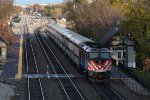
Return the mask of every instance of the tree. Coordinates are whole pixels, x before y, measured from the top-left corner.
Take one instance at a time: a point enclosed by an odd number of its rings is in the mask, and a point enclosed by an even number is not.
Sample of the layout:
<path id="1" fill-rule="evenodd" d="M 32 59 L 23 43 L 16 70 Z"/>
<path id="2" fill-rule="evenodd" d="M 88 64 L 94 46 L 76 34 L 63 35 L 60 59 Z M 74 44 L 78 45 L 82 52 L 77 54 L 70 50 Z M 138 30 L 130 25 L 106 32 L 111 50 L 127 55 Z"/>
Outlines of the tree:
<path id="1" fill-rule="evenodd" d="M 117 20 L 120 18 L 120 14 L 119 10 L 118 10 L 110 4 L 109 0 L 93 0 L 93 2 L 89 2 L 89 0 L 67 0 L 65 1 L 66 5 L 64 11 L 66 11 L 66 18 L 69 20 L 73 21 L 74 27 L 77 31 L 79 33 L 90 38 L 91 37 L 98 41 L 101 37 L 105 34 L 115 25 Z"/>
<path id="2" fill-rule="evenodd" d="M 20 13 L 22 11 L 22 7 L 18 6 L 14 6 L 13 8 L 14 10 L 12 11 L 16 14 Z"/>
<path id="3" fill-rule="evenodd" d="M 38 10 L 43 10 L 43 7 L 42 6 L 38 4 L 34 4 L 33 6 L 33 10 L 36 12 L 40 11 Z"/>
<path id="4" fill-rule="evenodd" d="M 9 17 L 13 9 L 13 0 L 7 0 L 9 1 L 3 0 L 1 0 L 0 3 L 0 26 L 2 24 L 3 20 L 4 20 Z"/>
<path id="5" fill-rule="evenodd" d="M 73 30 L 74 29 L 79 33 L 90 38 L 90 37 L 94 37 L 95 40 L 98 40 L 105 34 L 115 25 L 116 25 L 117 20 L 120 20 L 120 28 L 119 30 L 122 35 L 124 35 L 128 33 L 131 33 L 134 39 L 138 45 L 137 54 L 137 65 L 143 65 L 143 62 L 145 58 L 150 56 L 150 5 L 150 0 L 91 0 L 91 2 L 88 1 L 90 0 L 65 0 L 65 5 L 64 12 L 66 17 L 68 21 L 70 21 L 73 26 Z"/>
<path id="6" fill-rule="evenodd" d="M 62 17 L 62 11 L 63 5 L 48 5 L 50 6 L 46 6 L 44 10 L 44 12 L 46 15 L 58 18 Z"/>
<path id="7" fill-rule="evenodd" d="M 133 36 L 136 41 L 139 45 L 140 49 L 140 51 L 145 52 L 145 55 L 149 55 L 150 57 L 149 51 L 150 53 L 150 45 L 148 41 L 150 38 L 150 18 L 149 20 L 150 16 L 150 6 L 149 8 L 150 1 L 142 0 L 143 1 L 139 0 L 138 0 L 135 2 L 128 2 L 129 8 L 130 8 L 128 12 L 124 15 L 124 17 L 122 21 L 122 31 L 127 33 L 128 32 L 132 33 Z"/>
<path id="8" fill-rule="evenodd" d="M 137 51 L 136 59 L 137 67 L 143 68 L 142 67 L 144 63 L 143 62 L 146 58 L 150 56 L 150 41 L 149 43 L 150 37 L 150 5 L 150 1 L 148 0 L 125 0 L 127 1 L 121 0 L 111 0 L 112 5 L 115 7 L 116 7 L 121 10 L 121 30 L 120 30 L 122 34 L 131 33 L 138 46 L 136 47 L 139 48 L 135 51 Z"/>
<path id="9" fill-rule="evenodd" d="M 12 37 L 12 35 L 8 29 L 8 24 L 7 23 L 10 18 L 10 17 L 13 13 L 14 9 L 13 2 L 15 1 L 11 0 L 1 0 L 0 3 L 0 34 L 5 37 L 8 41 L 11 41 Z"/>

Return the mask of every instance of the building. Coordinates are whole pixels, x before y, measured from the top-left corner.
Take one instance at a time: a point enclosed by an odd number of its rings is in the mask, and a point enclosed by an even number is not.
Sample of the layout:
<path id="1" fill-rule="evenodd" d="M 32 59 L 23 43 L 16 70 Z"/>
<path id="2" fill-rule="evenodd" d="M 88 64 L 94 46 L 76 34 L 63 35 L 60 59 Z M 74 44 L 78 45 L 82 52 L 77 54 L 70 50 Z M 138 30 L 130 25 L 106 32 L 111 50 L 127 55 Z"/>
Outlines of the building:
<path id="1" fill-rule="evenodd" d="M 120 62 L 126 66 L 126 67 L 130 67 L 134 68 L 136 67 L 136 63 L 135 59 L 136 59 L 135 43 L 130 34 L 127 34 L 127 36 L 121 36 L 118 32 L 117 33 L 118 29 L 117 27 L 113 27 L 110 31 L 101 38 L 99 42 L 100 42 L 100 43 L 105 45 L 105 44 L 109 45 L 111 53 L 112 58 L 116 60 L 116 64 L 117 66 L 119 61 Z"/>
<path id="2" fill-rule="evenodd" d="M 126 66 L 128 67 L 132 67 L 135 68 L 136 66 L 136 62 L 135 60 L 136 56 L 135 58 L 136 53 L 135 48 L 135 44 L 131 37 L 127 37 L 113 36 L 113 37 L 109 43 L 111 51 L 111 54 L 112 58 L 116 60 L 116 64 L 117 66 L 119 61 L 120 62 Z"/>

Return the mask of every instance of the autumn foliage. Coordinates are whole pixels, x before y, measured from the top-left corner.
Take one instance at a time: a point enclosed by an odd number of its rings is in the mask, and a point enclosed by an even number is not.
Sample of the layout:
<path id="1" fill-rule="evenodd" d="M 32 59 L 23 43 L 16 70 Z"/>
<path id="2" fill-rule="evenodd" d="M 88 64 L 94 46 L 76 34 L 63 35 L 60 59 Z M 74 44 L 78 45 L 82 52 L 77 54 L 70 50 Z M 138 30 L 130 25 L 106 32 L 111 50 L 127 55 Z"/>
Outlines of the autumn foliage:
<path id="1" fill-rule="evenodd" d="M 13 0 L 0 0 L 0 35 L 4 37 L 10 44 L 11 40 L 12 42 L 13 36 L 10 30 L 9 31 L 8 22 L 9 20 L 14 8 L 13 4 Z"/>
<path id="2" fill-rule="evenodd" d="M 73 24 L 76 31 L 81 34 L 89 38 L 95 38 L 93 39 L 98 41 L 104 34 L 106 34 L 116 23 L 118 19 L 119 21 L 120 15 L 120 10 L 119 12 L 118 8 L 113 7 L 108 0 L 93 0 L 93 2 L 89 2 L 89 0 L 65 0 L 65 7 L 64 11 L 67 19 L 68 20 L 72 21 L 72 25 Z"/>

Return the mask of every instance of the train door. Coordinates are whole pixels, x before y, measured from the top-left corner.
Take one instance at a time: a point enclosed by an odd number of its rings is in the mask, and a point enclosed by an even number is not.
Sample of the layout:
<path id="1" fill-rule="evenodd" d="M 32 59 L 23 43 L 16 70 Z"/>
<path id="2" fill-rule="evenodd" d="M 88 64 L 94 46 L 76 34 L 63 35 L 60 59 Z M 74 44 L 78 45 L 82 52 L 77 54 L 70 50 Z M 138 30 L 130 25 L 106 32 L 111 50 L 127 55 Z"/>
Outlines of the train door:
<path id="1" fill-rule="evenodd" d="M 81 50 L 80 51 L 80 64 L 82 68 L 82 69 L 86 69 L 86 52 L 85 52 Z"/>

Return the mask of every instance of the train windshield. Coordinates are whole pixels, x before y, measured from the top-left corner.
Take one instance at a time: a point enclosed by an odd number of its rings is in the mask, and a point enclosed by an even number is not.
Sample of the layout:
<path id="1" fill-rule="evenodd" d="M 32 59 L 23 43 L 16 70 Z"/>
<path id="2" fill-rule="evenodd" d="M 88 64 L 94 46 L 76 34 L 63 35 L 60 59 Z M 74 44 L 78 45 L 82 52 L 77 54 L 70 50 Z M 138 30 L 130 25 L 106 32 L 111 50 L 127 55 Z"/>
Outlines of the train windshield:
<path id="1" fill-rule="evenodd" d="M 88 54 L 88 57 L 91 59 L 99 58 L 104 59 L 110 58 L 110 53 L 108 52 L 92 52 Z"/>

